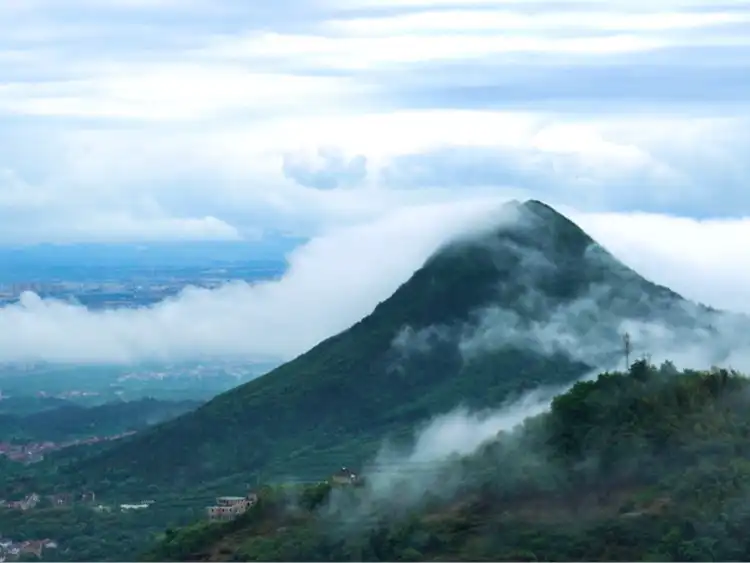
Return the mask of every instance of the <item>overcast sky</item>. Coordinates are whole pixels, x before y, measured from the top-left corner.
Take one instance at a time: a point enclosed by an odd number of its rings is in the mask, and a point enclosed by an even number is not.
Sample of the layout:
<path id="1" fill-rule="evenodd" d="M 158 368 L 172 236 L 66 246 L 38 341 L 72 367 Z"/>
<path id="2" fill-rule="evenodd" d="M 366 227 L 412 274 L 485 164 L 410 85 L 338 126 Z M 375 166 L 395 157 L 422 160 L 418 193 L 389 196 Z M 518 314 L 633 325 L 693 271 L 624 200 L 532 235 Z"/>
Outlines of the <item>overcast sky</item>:
<path id="1" fill-rule="evenodd" d="M 295 256 L 293 274 L 264 293 L 236 287 L 121 316 L 97 317 L 78 309 L 51 310 L 54 304 L 27 302 L 22 308 L 0 310 L 0 329 L 16 335 L 0 337 L 0 358 L 35 357 L 85 359 L 98 349 L 103 359 L 234 351 L 249 346 L 288 358 L 361 317 L 408 276 L 439 242 L 485 216 L 493 204 L 511 196 L 539 198 L 561 208 L 629 265 L 693 298 L 722 307 L 750 311 L 750 171 L 750 2 L 739 0 L 547 0 L 22 0 L 0 0 L 0 243 L 257 237 L 263 230 L 280 229 L 315 238 Z M 202 324 L 186 328 L 195 310 L 202 311 Z M 69 329 L 73 318 L 83 322 L 80 334 Z"/>

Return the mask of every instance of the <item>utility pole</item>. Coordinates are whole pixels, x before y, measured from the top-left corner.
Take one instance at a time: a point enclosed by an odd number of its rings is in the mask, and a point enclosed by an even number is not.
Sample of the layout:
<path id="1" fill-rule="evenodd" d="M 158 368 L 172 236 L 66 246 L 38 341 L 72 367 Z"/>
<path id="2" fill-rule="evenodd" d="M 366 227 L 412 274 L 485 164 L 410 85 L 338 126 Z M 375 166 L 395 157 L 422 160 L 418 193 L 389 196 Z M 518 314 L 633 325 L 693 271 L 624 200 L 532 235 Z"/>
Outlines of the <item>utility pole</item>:
<path id="1" fill-rule="evenodd" d="M 626 332 L 623 337 L 624 350 L 625 360 L 625 371 L 628 371 L 630 367 L 630 361 L 629 361 L 631 350 L 631 341 L 629 333 Z"/>

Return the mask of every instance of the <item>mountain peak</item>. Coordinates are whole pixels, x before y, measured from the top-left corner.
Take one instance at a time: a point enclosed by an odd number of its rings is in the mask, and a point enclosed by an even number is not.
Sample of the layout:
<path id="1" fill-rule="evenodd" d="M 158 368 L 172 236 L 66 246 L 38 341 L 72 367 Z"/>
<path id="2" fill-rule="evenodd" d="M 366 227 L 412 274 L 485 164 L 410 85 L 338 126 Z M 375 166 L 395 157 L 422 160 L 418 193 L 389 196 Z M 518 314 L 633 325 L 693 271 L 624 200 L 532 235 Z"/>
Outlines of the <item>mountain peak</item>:
<path id="1" fill-rule="evenodd" d="M 461 403 L 473 409 L 498 405 L 513 395 L 543 385 L 567 384 L 592 369 L 578 343 L 595 333 L 594 349 L 620 348 L 619 325 L 623 318 L 663 318 L 669 302 L 680 306 L 680 296 L 655 286 L 616 260 L 570 220 L 540 201 L 509 202 L 518 212 L 501 213 L 495 226 L 445 245 L 368 316 L 268 374 L 221 395 L 192 413 L 146 431 L 127 443 L 68 468 L 76 477 L 107 474 L 116 466 L 123 476 L 172 487 L 225 479 L 233 470 L 240 481 L 256 471 L 306 475 L 315 480 L 332 468 L 356 464 L 373 455 L 386 434 L 403 432 Z M 547 344 L 537 336 L 547 328 Z"/>
<path id="2" fill-rule="evenodd" d="M 504 207 L 515 208 L 521 211 L 527 212 L 529 211 L 539 213 L 547 213 L 551 216 L 556 216 L 565 219 L 565 216 L 560 213 L 550 205 L 540 200 L 534 199 L 528 199 L 523 201 L 516 199 L 511 199 L 505 203 Z"/>
<path id="3" fill-rule="evenodd" d="M 530 199 L 525 201 L 520 205 L 525 208 L 531 210 L 543 210 L 547 212 L 551 212 L 562 217 L 556 210 L 547 204 L 539 200 L 534 199 Z"/>
<path id="4" fill-rule="evenodd" d="M 519 205 L 522 212 L 522 220 L 531 221 L 537 228 L 543 226 L 549 229 L 545 234 L 550 235 L 559 235 L 566 233 L 571 236 L 575 236 L 581 239 L 580 243 L 590 244 L 595 243 L 577 224 L 551 206 L 538 200 L 530 199 Z M 538 234 L 543 235 L 539 231 Z"/>
<path id="5" fill-rule="evenodd" d="M 592 245 L 597 245 L 594 240 L 572 221 L 548 205 L 538 200 L 531 199 L 526 201 L 511 200 L 504 205 L 497 221 L 487 229 L 450 241 L 442 247 L 428 260 L 428 264 L 437 261 L 456 258 L 458 254 L 484 249 L 486 258 L 492 258 L 494 262 L 509 260 L 509 253 L 527 253 L 532 252 L 543 255 L 547 260 L 556 263 L 583 256 Z"/>
<path id="6" fill-rule="evenodd" d="M 538 200 L 519 201 L 513 200 L 507 203 L 495 224 L 490 227 L 452 241 L 440 248 L 426 262 L 392 297 L 378 306 L 375 311 L 419 329 L 435 325 L 454 325 L 458 320 L 463 322 L 489 307 L 511 310 L 527 319 L 541 321 L 551 308 L 578 301 L 586 301 L 595 292 L 600 306 L 611 307 L 619 313 L 627 314 L 645 296 L 668 301 L 681 300 L 680 296 L 643 278 L 596 242 L 574 222 L 548 205 Z"/>

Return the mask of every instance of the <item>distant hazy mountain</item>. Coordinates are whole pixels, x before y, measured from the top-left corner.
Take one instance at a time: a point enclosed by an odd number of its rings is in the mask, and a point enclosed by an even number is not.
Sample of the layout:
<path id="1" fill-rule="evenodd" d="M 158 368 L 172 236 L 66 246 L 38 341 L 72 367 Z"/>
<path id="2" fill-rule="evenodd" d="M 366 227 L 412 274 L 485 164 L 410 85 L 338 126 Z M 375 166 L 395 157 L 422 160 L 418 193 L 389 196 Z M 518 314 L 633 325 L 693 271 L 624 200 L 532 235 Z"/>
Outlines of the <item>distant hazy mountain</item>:
<path id="1" fill-rule="evenodd" d="M 362 321 L 258 379 L 222 394 L 195 411 L 152 428 L 71 470 L 95 482 L 105 473 L 112 483 L 119 477 L 175 488 L 227 477 L 287 475 L 315 479 L 342 465 L 356 465 L 372 455 L 386 436 L 404 437 L 419 423 L 462 404 L 473 408 L 490 407 L 541 385 L 568 384 L 598 366 L 622 362 L 622 331 L 630 330 L 641 351 L 644 340 L 667 346 L 674 331 L 711 332 L 714 312 L 688 302 L 674 292 L 646 280 L 614 258 L 572 222 L 541 202 L 509 203 L 498 216 L 497 226 L 483 233 L 451 242 L 430 258 L 409 280 Z"/>
<path id="2" fill-rule="evenodd" d="M 61 442 L 95 436 L 107 436 L 140 429 L 175 417 L 195 409 L 202 403 L 197 401 L 166 401 L 151 399 L 115 402 L 92 407 L 86 407 L 70 404 L 28 414 L 0 414 L 0 441 L 14 440 L 24 442 Z"/>
<path id="3" fill-rule="evenodd" d="M 53 397 L 23 396 L 12 396 L 10 397 L 4 397 L 0 402 L 0 416 L 5 415 L 16 415 L 21 416 L 48 410 L 72 405 L 73 403 L 67 400 Z"/>

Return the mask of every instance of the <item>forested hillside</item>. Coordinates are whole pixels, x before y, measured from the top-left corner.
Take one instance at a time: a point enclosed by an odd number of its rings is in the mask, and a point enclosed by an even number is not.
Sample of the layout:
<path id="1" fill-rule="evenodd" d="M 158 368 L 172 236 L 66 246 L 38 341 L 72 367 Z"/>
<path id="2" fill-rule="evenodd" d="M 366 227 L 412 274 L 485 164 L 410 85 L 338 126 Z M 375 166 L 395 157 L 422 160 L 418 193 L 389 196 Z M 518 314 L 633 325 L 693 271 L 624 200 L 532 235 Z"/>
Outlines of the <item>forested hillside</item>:
<path id="1" fill-rule="evenodd" d="M 416 472 L 390 475 L 387 488 L 377 475 L 366 475 L 363 485 L 343 488 L 324 484 L 314 486 L 263 488 L 260 503 L 239 519 L 228 524 L 197 524 L 177 531 L 171 530 L 143 558 L 147 560 L 255 560 L 274 561 L 441 560 L 574 561 L 597 560 L 640 561 L 750 560 L 750 510 L 747 503 L 750 486 L 750 384 L 744 376 L 723 370 L 678 372 L 670 363 L 657 368 L 640 360 L 626 373 L 604 373 L 594 381 L 582 382 L 554 399 L 549 412 L 527 419 L 522 425 L 489 441 L 476 454 Z"/>

